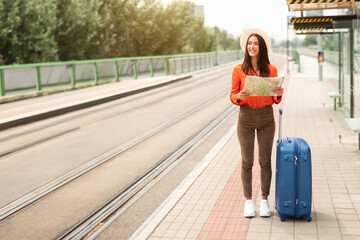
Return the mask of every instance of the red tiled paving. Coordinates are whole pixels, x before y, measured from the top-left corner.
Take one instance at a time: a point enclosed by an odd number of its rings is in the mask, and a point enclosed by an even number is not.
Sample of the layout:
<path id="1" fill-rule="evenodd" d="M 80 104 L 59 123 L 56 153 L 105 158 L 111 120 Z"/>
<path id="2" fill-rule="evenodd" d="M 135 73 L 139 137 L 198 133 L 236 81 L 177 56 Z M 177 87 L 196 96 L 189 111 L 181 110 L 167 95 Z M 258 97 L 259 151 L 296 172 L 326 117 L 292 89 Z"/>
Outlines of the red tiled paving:
<path id="1" fill-rule="evenodd" d="M 241 178 L 241 163 L 239 163 L 216 205 L 204 226 L 198 238 L 199 239 L 234 239 L 236 234 L 236 239 L 245 239 L 250 221 L 250 219 L 243 217 L 243 209 L 245 198 L 243 194 Z M 253 192 L 255 193 L 259 191 L 260 185 L 260 169 L 258 164 L 254 164 L 253 171 Z M 257 154 L 257 149 L 254 153 Z M 255 159 L 256 163 L 257 159 Z"/>
<path id="2" fill-rule="evenodd" d="M 217 202 L 212 212 L 204 226 L 198 238 L 203 240 L 214 239 L 246 239 L 249 226 L 251 219 L 243 217 L 243 209 L 245 201 L 245 198 L 243 193 L 241 177 L 241 161 L 236 168 L 232 176 L 226 186 L 221 196 Z M 254 203 L 256 200 L 257 193 L 260 189 L 260 169 L 258 161 L 258 150 L 257 141 L 255 141 L 255 148 L 252 185 L 254 197 L 253 195 Z M 283 100 L 279 105 L 274 105 L 274 116 L 277 126 L 278 124 L 279 112 L 278 110 L 282 105 Z M 286 89 L 289 81 L 289 76 L 287 75 L 283 85 L 284 89 Z M 286 91 L 284 94 L 284 99 L 285 97 Z M 275 139 L 277 136 L 275 133 Z"/>
<path id="3" fill-rule="evenodd" d="M 257 216 L 251 219 L 244 219 L 243 214 L 243 201 L 240 176 L 240 151 L 234 127 L 228 133 L 232 137 L 224 137 L 225 144 L 218 150 L 211 152 L 217 154 L 210 161 L 205 169 L 198 175 L 194 174 L 190 175 L 186 183 L 192 186 L 186 190 L 178 191 L 184 195 L 168 198 L 174 201 L 161 208 L 162 214 L 156 213 L 151 219 L 151 224 L 145 223 L 142 229 L 146 230 L 138 239 L 158 240 L 163 239 L 245 239 L 268 239 L 272 240 L 285 239 L 360 239 L 359 227 L 360 223 L 360 185 L 357 164 L 360 164 L 360 153 L 358 149 L 358 134 L 350 133 L 343 118 L 343 112 L 333 110 L 333 100 L 328 98 L 326 91 L 330 89 L 327 82 L 320 82 L 316 79 L 303 74 L 295 74 L 290 85 L 288 80 L 284 82 L 285 94 L 283 103 L 285 108 L 284 127 L 284 136 L 304 137 L 312 145 L 313 195 L 312 215 L 313 219 L 310 223 L 302 219 L 287 219 L 285 223 L 281 222 L 274 207 L 275 179 L 274 173 L 271 189 L 270 205 L 273 213 L 270 218 L 261 218 Z M 174 223 L 175 216 L 182 216 L 184 224 L 177 228 L 173 234 L 168 234 L 169 224 Z M 274 105 L 275 121 L 278 120 L 278 106 Z M 254 173 L 258 167 L 258 163 L 254 162 Z M 338 137 L 341 133 L 343 141 L 339 142 Z M 258 212 L 259 202 L 254 204 Z M 257 172 L 253 177 L 260 179 Z M 275 166 L 274 152 L 272 166 Z M 279 136 L 276 131 L 275 140 Z M 254 186 L 254 191 L 260 187 Z M 191 204 L 196 201 L 196 205 Z"/>

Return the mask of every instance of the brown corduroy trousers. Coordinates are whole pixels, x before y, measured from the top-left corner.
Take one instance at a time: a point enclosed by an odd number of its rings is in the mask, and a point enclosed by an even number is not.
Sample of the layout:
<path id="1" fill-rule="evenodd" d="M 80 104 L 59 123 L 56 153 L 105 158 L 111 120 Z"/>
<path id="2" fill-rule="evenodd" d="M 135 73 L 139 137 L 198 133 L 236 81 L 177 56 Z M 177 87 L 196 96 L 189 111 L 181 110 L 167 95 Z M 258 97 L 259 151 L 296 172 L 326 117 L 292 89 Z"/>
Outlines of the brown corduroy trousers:
<path id="1" fill-rule="evenodd" d="M 268 196 L 270 187 L 272 171 L 271 168 L 271 156 L 273 141 L 274 140 L 275 126 L 273 110 L 272 106 L 268 106 L 261 108 L 251 108 L 244 106 L 240 107 L 237 129 L 238 138 L 240 143 L 242 159 L 242 168 L 241 173 L 244 195 L 247 198 L 252 198 L 252 168 L 254 160 L 254 151 L 255 131 L 257 135 L 259 154 L 259 162 L 261 170 L 261 184 L 262 196 Z"/>

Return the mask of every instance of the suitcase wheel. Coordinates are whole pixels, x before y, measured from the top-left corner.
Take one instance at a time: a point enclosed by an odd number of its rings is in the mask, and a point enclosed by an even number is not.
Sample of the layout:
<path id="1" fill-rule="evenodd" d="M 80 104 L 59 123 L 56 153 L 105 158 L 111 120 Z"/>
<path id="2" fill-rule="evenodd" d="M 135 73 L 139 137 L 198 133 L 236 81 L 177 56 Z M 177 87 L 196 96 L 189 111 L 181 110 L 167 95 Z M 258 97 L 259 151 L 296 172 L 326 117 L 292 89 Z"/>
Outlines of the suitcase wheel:
<path id="1" fill-rule="evenodd" d="M 281 221 L 284 222 L 285 221 L 285 217 L 284 216 L 280 216 Z"/>
<path id="2" fill-rule="evenodd" d="M 309 222 L 311 222 L 312 218 L 310 216 L 306 216 L 306 220 Z"/>

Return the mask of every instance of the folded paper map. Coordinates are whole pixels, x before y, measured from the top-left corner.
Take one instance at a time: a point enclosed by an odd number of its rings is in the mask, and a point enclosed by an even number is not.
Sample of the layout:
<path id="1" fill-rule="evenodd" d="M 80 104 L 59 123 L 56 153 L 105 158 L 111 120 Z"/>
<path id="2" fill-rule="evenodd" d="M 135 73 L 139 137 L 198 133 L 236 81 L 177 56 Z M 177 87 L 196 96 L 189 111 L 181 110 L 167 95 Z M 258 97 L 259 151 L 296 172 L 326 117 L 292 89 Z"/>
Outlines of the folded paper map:
<path id="1" fill-rule="evenodd" d="M 276 96 L 276 94 L 272 91 L 277 87 L 281 87 L 282 83 L 283 83 L 284 77 L 262 77 L 246 75 L 244 89 L 245 91 L 249 92 L 250 96 Z"/>

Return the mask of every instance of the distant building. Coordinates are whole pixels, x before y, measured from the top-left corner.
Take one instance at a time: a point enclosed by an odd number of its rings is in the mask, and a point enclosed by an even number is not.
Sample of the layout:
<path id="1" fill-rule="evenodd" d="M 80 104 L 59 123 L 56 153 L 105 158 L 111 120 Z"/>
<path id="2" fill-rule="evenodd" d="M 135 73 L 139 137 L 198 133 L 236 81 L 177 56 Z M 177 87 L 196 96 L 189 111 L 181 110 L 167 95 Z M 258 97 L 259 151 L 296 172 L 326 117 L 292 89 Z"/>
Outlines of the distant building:
<path id="1" fill-rule="evenodd" d="M 205 15 L 204 17 L 204 6 L 196 5 L 195 4 L 193 11 L 194 16 L 199 16 L 204 19 Z"/>

